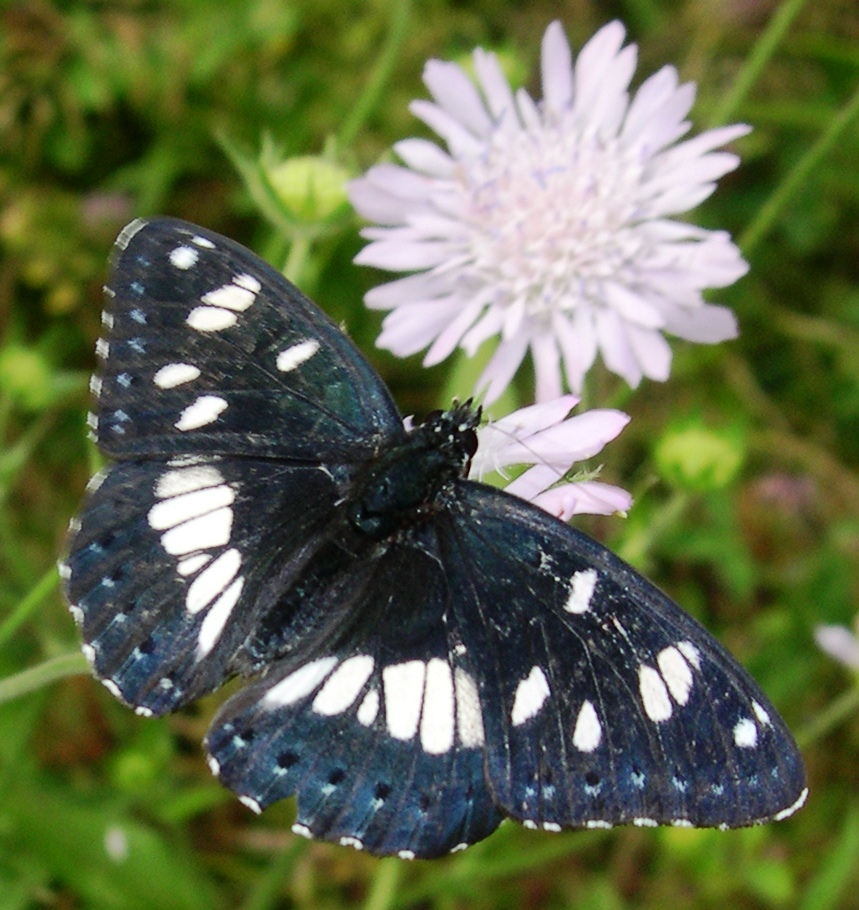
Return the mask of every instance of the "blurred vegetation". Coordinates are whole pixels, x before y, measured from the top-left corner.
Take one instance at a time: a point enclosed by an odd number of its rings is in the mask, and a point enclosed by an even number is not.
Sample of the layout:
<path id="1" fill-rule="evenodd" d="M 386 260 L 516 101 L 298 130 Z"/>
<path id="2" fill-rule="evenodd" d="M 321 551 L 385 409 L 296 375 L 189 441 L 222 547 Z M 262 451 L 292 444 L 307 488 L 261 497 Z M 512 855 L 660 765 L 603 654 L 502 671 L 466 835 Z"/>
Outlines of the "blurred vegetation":
<path id="1" fill-rule="evenodd" d="M 5 1 L 0 15 L 0 910 L 19 908 L 407 908 L 705 908 L 859 908 L 859 678 L 816 649 L 812 631 L 817 623 L 854 624 L 859 592 L 859 9 L 853 0 L 630 0 L 358 2 L 351 0 Z M 396 139 L 425 132 L 406 110 L 409 99 L 426 96 L 419 75 L 428 56 L 461 60 L 478 44 L 499 52 L 514 78 L 535 87 L 540 37 L 551 18 L 561 19 L 575 49 L 612 17 L 621 17 L 640 48 L 639 79 L 668 61 L 699 83 L 696 125 L 746 120 L 755 131 L 737 144 L 744 161 L 695 216 L 708 226 L 729 228 L 744 247 L 752 272 L 717 298 L 735 309 L 742 328 L 739 340 L 712 348 L 678 344 L 672 379 L 630 392 L 604 375 L 592 391 L 591 406 L 621 405 L 634 417 L 624 435 L 603 453 L 604 477 L 634 490 L 637 502 L 629 516 L 581 523 L 635 562 L 717 634 L 753 672 L 801 739 L 813 791 L 807 808 L 785 823 L 736 832 L 634 829 L 549 835 L 505 825 L 485 843 L 435 864 L 382 860 L 293 837 L 289 801 L 254 818 L 208 775 L 199 744 L 218 697 L 166 720 L 137 718 L 83 672 L 74 627 L 58 592 L 54 563 L 96 457 L 83 427 L 107 254 L 118 230 L 136 214 L 171 213 L 228 234 L 285 268 L 370 353 L 408 413 L 443 405 L 452 364 L 429 370 L 372 349 L 380 318 L 362 307 L 363 292 L 381 277 L 350 263 L 360 246 L 357 220 L 336 202 L 337 182 L 382 158 Z M 325 218 L 307 221 L 307 201 L 283 195 L 287 159 L 325 155 Z M 684 446 L 720 453 L 717 465 L 693 451 L 690 476 Z"/>

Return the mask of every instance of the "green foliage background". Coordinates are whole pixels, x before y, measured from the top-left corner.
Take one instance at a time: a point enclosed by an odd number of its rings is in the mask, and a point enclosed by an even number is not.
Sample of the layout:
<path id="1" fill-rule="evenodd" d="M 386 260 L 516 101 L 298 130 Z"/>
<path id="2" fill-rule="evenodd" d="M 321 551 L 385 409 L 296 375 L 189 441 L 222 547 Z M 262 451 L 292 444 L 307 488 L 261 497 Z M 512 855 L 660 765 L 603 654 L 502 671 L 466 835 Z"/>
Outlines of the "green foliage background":
<path id="1" fill-rule="evenodd" d="M 562 0 L 435 0 L 413 4 L 382 0 L 121 0 L 117 2 L 0 2 L 0 910 L 16 908 L 373 908 L 705 908 L 859 908 L 858 678 L 819 651 L 812 640 L 816 623 L 854 623 L 859 585 L 859 12 L 854 0 Z M 430 371 L 372 349 L 380 318 L 362 307 L 363 292 L 382 277 L 350 263 L 360 244 L 353 216 L 294 219 L 272 188 L 271 176 L 283 159 L 323 152 L 354 176 L 379 159 L 398 138 L 425 132 L 406 110 L 409 99 L 426 96 L 419 75 L 428 56 L 463 61 L 476 44 L 498 51 L 514 80 L 535 88 L 540 37 L 551 18 L 561 19 L 575 49 L 610 18 L 621 17 L 640 46 L 640 79 L 668 61 L 698 83 L 697 128 L 743 119 L 755 129 L 737 145 L 744 162 L 695 216 L 707 226 L 729 228 L 740 240 L 752 272 L 717 299 L 734 307 L 741 325 L 740 340 L 711 348 L 678 344 L 672 378 L 631 392 L 602 374 L 590 389 L 590 406 L 621 406 L 634 416 L 623 436 L 603 453 L 604 477 L 635 491 L 631 516 L 579 523 L 613 545 L 691 610 L 750 668 L 797 733 L 807 758 L 812 793 L 807 808 L 785 823 L 736 832 L 631 829 L 549 835 L 506 825 L 480 846 L 435 864 L 382 860 L 292 836 L 290 802 L 254 818 L 211 779 L 198 746 L 219 696 L 168 720 L 143 720 L 121 706 L 83 671 L 75 630 L 58 591 L 54 563 L 96 457 L 83 428 L 106 257 L 118 229 L 133 216 L 166 212 L 206 225 L 244 242 L 292 274 L 375 360 L 408 413 L 443 405 L 451 388 L 467 394 L 473 365 L 449 363 Z M 714 468 L 690 480 L 685 467 L 720 452 Z"/>

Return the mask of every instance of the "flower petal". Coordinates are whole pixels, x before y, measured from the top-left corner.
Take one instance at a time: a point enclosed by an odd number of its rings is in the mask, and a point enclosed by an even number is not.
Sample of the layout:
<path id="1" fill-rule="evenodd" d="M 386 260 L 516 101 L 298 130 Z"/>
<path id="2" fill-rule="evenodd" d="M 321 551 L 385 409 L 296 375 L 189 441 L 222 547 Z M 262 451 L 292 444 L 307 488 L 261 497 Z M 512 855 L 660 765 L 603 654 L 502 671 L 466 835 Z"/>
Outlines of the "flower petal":
<path id="1" fill-rule="evenodd" d="M 825 652 L 852 670 L 859 671 L 859 640 L 846 627 L 838 625 L 817 625 L 814 630 L 814 637 L 819 647 Z"/>
<path id="2" fill-rule="evenodd" d="M 632 497 L 628 492 L 619 487 L 595 481 L 587 481 L 556 486 L 536 496 L 532 501 L 537 505 L 564 521 L 568 521 L 574 514 L 594 514 L 601 515 L 624 514 L 632 507 Z"/>
<path id="3" fill-rule="evenodd" d="M 473 82 L 466 74 L 462 68 L 455 64 L 436 60 L 429 60 L 424 69 L 423 80 L 439 107 L 450 115 L 469 132 L 481 137 L 486 135 L 492 129 L 492 121 L 488 115 L 482 99 Z"/>
<path id="4" fill-rule="evenodd" d="M 561 111 L 571 104 L 573 97 L 573 81 L 572 56 L 569 44 L 560 23 L 556 20 L 549 25 L 543 37 L 541 51 L 541 72 L 544 102 L 550 110 Z"/>

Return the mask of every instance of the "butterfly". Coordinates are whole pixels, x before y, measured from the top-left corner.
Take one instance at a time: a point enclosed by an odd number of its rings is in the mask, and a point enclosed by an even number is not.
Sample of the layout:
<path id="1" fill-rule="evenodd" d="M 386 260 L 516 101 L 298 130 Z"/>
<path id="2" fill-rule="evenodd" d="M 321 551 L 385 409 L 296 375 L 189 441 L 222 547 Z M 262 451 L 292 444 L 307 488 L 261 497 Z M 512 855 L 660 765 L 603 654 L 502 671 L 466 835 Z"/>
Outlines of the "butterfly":
<path id="1" fill-rule="evenodd" d="M 506 818 L 547 831 L 623 824 L 733 827 L 788 817 L 807 796 L 802 761 L 791 734 L 757 685 L 719 643 L 670 599 L 600 544 L 526 501 L 467 478 L 481 412 L 466 402 L 408 429 L 380 377 L 335 324 L 274 269 L 229 239 L 179 220 L 160 219 L 130 223 L 116 242 L 92 390 L 97 405 L 89 420 L 93 436 L 112 463 L 91 481 L 80 518 L 73 521 L 60 575 L 93 672 L 114 695 L 146 717 L 179 710 L 237 675 L 250 680 L 219 709 L 204 740 L 212 772 L 256 813 L 287 796 L 297 795 L 296 833 L 384 855 L 429 858 L 460 850 L 486 837 Z"/>

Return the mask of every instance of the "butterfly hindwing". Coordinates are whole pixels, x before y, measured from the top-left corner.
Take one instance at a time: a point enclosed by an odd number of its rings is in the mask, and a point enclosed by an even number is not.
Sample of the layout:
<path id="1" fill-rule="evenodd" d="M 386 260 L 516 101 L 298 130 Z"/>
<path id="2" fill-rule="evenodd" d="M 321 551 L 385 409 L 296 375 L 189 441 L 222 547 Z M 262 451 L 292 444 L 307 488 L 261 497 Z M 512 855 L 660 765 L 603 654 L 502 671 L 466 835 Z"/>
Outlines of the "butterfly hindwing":
<path id="1" fill-rule="evenodd" d="M 488 781 L 498 805 L 514 819 L 549 829 L 629 823 L 734 827 L 770 819 L 804 799 L 804 770 L 792 737 L 755 682 L 699 624 L 608 550 L 529 504 L 490 488 L 462 481 L 442 539 L 447 577 L 459 593 L 454 609 L 462 640 L 481 670 L 478 677 L 486 735 Z"/>
<path id="2" fill-rule="evenodd" d="M 457 648 L 446 622 L 451 595 L 434 547 L 415 547 L 412 542 L 395 545 L 350 578 L 351 606 L 362 620 L 349 636 L 301 664 L 285 662 L 229 700 L 214 721 L 205 741 L 217 776 L 255 810 L 297 793 L 298 811 L 295 831 L 307 836 L 344 843 L 378 854 L 430 857 L 461 848 L 486 837 L 503 819 L 485 783 L 482 717 L 475 678 L 458 665 Z"/>
<path id="3" fill-rule="evenodd" d="M 346 462 L 362 461 L 376 452 L 381 441 L 403 435 L 401 420 L 386 388 L 370 365 L 332 321 L 278 273 L 246 249 L 217 234 L 173 219 L 134 222 L 121 233 L 114 251 L 112 272 L 106 287 L 105 336 L 96 347 L 102 363 L 92 383 L 97 399 L 93 430 L 101 449 L 115 458 L 185 454 L 268 456 Z"/>

